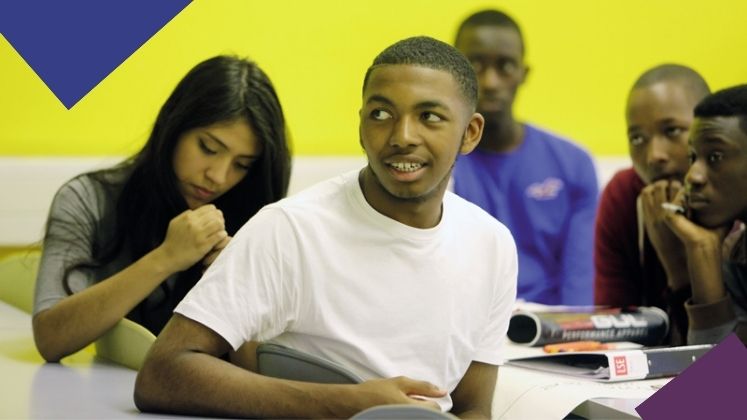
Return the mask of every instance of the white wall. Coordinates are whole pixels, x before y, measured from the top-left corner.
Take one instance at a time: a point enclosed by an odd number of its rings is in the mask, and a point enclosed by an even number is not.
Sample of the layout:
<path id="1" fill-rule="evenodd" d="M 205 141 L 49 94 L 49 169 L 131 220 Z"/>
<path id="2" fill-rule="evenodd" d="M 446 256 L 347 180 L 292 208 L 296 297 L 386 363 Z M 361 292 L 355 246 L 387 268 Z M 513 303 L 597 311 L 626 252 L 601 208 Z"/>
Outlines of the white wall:
<path id="1" fill-rule="evenodd" d="M 84 158 L 72 157 L 62 158 L 28 157 L 0 157 L 0 231 L 0 246 L 23 246 L 33 244 L 41 239 L 48 210 L 53 196 L 58 188 L 66 181 L 78 174 L 92 169 L 106 167 L 118 162 L 122 158 L 90 157 Z M 343 156 L 313 157 L 304 156 L 294 158 L 293 169 L 289 190 L 291 194 L 337 174 L 362 167 L 365 163 L 365 156 Z M 604 186 L 617 170 L 631 165 L 628 156 L 596 158 L 596 164 L 600 187 Z"/>

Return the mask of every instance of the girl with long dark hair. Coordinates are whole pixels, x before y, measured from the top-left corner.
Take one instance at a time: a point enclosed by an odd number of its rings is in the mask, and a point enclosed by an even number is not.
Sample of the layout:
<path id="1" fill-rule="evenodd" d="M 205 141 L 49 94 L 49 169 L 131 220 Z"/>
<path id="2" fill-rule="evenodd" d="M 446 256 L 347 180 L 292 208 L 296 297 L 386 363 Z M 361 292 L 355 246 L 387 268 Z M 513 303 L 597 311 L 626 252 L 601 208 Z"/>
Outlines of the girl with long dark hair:
<path id="1" fill-rule="evenodd" d="M 94 341 L 125 316 L 158 334 L 170 317 L 172 310 L 227 244 L 234 233 L 263 206 L 286 196 L 290 174 L 290 155 L 282 109 L 272 83 L 256 64 L 248 60 L 230 56 L 218 56 L 199 63 L 180 82 L 160 110 L 151 134 L 141 151 L 115 167 L 80 175 L 63 185 L 56 195 L 48 218 L 41 262 L 36 285 L 33 324 L 34 336 L 38 350 L 47 361 L 55 361 L 80 349 Z"/>

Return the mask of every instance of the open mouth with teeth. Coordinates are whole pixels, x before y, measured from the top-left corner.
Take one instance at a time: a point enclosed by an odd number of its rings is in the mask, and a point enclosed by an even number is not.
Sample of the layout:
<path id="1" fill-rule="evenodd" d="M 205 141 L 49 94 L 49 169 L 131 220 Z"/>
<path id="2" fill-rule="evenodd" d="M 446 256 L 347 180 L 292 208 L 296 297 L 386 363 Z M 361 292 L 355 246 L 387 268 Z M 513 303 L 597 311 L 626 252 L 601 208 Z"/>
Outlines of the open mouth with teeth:
<path id="1" fill-rule="evenodd" d="M 385 164 L 391 177 L 397 182 L 408 183 L 414 182 L 424 177 L 426 164 L 421 162 L 401 161 L 399 162 L 387 162 Z"/>
<path id="2" fill-rule="evenodd" d="M 424 165 L 420 163 L 406 162 L 395 162 L 387 164 L 392 168 L 398 171 L 403 172 L 413 172 L 421 169 Z"/>

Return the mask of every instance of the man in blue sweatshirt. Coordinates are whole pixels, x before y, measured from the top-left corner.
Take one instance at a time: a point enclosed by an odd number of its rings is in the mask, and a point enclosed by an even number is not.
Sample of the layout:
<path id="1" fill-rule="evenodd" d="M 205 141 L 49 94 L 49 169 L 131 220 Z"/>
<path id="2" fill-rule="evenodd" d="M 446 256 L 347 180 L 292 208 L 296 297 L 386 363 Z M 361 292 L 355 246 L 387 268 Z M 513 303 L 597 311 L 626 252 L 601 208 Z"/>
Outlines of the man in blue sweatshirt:
<path id="1" fill-rule="evenodd" d="M 455 193 L 475 203 L 506 225 L 515 236 L 519 258 L 518 297 L 528 301 L 550 304 L 565 304 L 584 305 L 592 303 L 593 287 L 593 227 L 598 198 L 597 175 L 590 155 L 574 143 L 531 125 L 514 120 L 512 105 L 519 87 L 525 79 L 529 70 L 524 61 L 524 45 L 520 28 L 512 18 L 500 11 L 486 10 L 472 15 L 462 23 L 457 33 L 455 45 L 471 62 L 477 73 L 479 86 L 478 110 L 485 118 L 484 132 L 478 148 L 457 160 L 453 176 Z"/>

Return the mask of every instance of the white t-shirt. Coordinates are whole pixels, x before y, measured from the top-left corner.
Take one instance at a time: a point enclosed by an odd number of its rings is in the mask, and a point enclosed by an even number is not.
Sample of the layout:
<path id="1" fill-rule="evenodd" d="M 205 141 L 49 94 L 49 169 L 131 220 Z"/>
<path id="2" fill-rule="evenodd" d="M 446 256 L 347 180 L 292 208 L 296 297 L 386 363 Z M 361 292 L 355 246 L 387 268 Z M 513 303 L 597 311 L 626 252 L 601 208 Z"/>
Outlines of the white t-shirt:
<path id="1" fill-rule="evenodd" d="M 296 195 L 263 208 L 237 234 L 175 311 L 214 330 L 236 349 L 248 340 L 271 341 L 337 362 L 364 379 L 401 376 L 428 381 L 452 393 L 473 360 L 496 365 L 503 363 L 501 350 L 516 293 L 517 263 L 516 247 L 508 229 L 481 209 L 449 192 L 444 196 L 442 221 L 430 230 L 410 227 L 376 212 L 365 199 L 354 171 L 329 180 Z M 452 404 L 449 395 L 438 402 L 446 412 Z"/>

